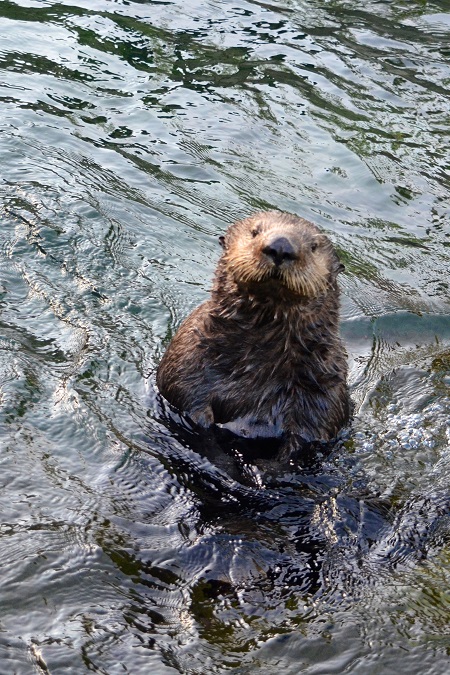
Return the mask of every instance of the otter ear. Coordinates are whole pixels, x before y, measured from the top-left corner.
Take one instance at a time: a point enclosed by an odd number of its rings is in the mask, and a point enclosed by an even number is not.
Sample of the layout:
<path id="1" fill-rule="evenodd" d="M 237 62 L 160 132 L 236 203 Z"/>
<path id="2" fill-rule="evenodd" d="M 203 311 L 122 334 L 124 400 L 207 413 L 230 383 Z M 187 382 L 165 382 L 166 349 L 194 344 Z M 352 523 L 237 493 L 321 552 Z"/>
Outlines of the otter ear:
<path id="1" fill-rule="evenodd" d="M 335 251 L 334 250 L 333 270 L 336 275 L 345 270 L 345 265 L 340 261 L 339 257 Z"/>
<path id="2" fill-rule="evenodd" d="M 220 236 L 219 238 L 219 242 L 222 248 L 225 249 L 226 247 L 225 242 L 225 238 L 224 236 Z"/>

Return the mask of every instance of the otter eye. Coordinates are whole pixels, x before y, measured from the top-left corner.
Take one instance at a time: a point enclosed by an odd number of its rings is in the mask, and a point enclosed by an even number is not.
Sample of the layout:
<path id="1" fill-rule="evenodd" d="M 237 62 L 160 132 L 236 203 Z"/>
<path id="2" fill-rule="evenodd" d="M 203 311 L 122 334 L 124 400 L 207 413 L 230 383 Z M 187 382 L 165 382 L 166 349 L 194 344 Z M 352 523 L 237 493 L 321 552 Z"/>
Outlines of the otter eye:
<path id="1" fill-rule="evenodd" d="M 252 229 L 251 232 L 252 237 L 254 238 L 259 235 L 261 231 L 260 227 L 256 227 Z"/>
<path id="2" fill-rule="evenodd" d="M 311 245 L 311 251 L 313 252 L 317 250 L 318 246 L 319 245 L 315 242 L 314 241 Z"/>

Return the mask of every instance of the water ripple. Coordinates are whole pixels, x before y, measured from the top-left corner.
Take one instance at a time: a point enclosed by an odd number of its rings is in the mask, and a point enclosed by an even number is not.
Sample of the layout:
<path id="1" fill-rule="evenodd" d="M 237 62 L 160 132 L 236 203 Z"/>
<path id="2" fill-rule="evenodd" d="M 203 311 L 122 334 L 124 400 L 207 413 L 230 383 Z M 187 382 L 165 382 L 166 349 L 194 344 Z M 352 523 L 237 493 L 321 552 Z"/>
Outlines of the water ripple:
<path id="1" fill-rule="evenodd" d="M 264 2 L 77 0 L 75 4 L 14 0 L 0 6 L 0 80 L 2 173 L 0 181 L 0 318 L 1 564 L 5 579 L 0 658 L 8 672 L 60 672 L 206 673 L 327 672 L 371 673 L 377 671 L 448 672 L 448 599 L 449 323 L 448 33 L 450 22 L 443 3 L 399 2 Z M 190 309 L 206 297 L 220 248 L 217 239 L 229 222 L 260 208 L 283 208 L 314 220 L 330 235 L 345 265 L 342 330 L 348 351 L 355 420 L 334 448 L 320 452 L 310 464 L 281 471 L 270 462 L 244 466 L 219 443 L 167 424 L 154 393 L 154 371 L 166 344 Z"/>

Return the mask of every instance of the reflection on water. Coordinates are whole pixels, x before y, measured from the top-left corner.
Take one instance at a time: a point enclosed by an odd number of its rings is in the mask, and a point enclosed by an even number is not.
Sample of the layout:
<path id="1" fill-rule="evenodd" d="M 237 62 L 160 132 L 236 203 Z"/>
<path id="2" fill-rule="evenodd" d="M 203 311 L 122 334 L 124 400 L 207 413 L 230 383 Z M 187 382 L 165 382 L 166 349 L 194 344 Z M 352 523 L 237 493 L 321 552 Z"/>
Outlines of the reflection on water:
<path id="1" fill-rule="evenodd" d="M 0 145 L 1 149 L 0 308 L 1 563 L 3 583 L 0 642 L 0 659 L 4 672 L 193 673 L 368 673 L 396 671 L 446 673 L 449 648 L 449 500 L 448 496 L 450 381 L 449 228 L 449 8 L 445 2 L 365 2 L 286 0 L 282 3 L 78 0 L 74 3 L 16 0 L 0 3 Z M 263 207 L 294 211 L 324 227 L 345 261 L 342 331 L 349 351 L 355 422 L 334 449 L 323 449 L 304 465 L 280 472 L 272 465 L 243 468 L 217 440 L 185 435 L 164 424 L 153 392 L 155 367 L 169 339 L 187 313 L 205 297 L 219 252 L 217 238 L 231 221 Z"/>

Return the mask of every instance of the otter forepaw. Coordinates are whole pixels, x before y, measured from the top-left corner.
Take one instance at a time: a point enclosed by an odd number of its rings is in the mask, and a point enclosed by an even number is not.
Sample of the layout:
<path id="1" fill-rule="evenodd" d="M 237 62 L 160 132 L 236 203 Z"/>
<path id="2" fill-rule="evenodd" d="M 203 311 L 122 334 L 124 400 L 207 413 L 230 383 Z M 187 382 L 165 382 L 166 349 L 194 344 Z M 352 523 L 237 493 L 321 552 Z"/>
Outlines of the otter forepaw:
<path id="1" fill-rule="evenodd" d="M 214 418 L 212 410 L 209 405 L 207 408 L 189 413 L 190 419 L 197 425 L 202 427 L 207 428 L 211 427 L 214 423 Z"/>

